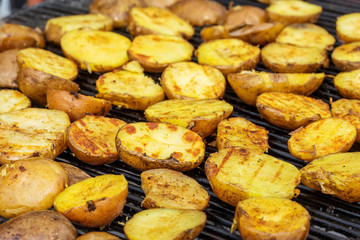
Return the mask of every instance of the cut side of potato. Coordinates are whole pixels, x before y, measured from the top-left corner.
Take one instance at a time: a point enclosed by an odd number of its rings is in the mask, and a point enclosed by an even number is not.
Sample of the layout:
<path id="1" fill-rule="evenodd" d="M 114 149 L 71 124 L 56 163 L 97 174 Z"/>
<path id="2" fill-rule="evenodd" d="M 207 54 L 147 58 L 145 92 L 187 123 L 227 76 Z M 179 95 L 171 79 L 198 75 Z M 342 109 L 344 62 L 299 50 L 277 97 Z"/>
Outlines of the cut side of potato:
<path id="1" fill-rule="evenodd" d="M 340 69 L 342 71 L 351 71 L 356 69 L 360 69 L 360 41 L 358 42 L 354 42 L 342 45 L 334 49 L 333 53 L 332 54 L 332 60 L 336 67 Z"/>
<path id="2" fill-rule="evenodd" d="M 151 123 L 139 122 L 125 125 L 118 131 L 116 138 L 116 145 L 121 159 L 127 164 L 140 170 L 145 170 L 157 168 L 166 168 L 181 171 L 186 171 L 197 167 L 203 160 L 205 152 L 205 145 L 200 136 L 194 132 L 181 127 L 164 123 Z"/>
<path id="3" fill-rule="evenodd" d="M 165 8 L 169 7 L 179 1 L 181 0 L 143 0 L 147 6 L 149 6 L 161 8 Z"/>
<path id="4" fill-rule="evenodd" d="M 164 90 L 166 94 L 169 99 L 186 99 L 190 98 L 197 99 L 217 99 L 222 98 L 225 92 L 226 84 L 225 78 L 221 72 L 217 69 L 213 67 L 209 66 L 203 66 L 193 62 L 181 62 L 172 64 L 166 68 L 161 77 L 161 83 Z"/>
<path id="5" fill-rule="evenodd" d="M 346 43 L 360 41 L 360 30 L 359 32 L 360 26 L 360 13 L 358 12 L 356 13 L 351 13 L 343 15 L 338 17 L 336 23 L 336 31 L 337 35 L 340 39 Z"/>
<path id="6" fill-rule="evenodd" d="M 122 240 L 116 236 L 106 232 L 94 231 L 81 235 L 80 237 L 76 238 L 76 240 Z"/>
<path id="7" fill-rule="evenodd" d="M 31 106 L 31 103 L 29 99 L 25 95 L 20 92 L 16 90 L 6 89 L 1 89 L 0 92 L 0 103 L 1 101 L 0 109 L 0 113 L 9 112 L 22 109 L 27 108 Z"/>
<path id="8" fill-rule="evenodd" d="M 223 148 L 232 147 L 238 147 L 250 149 L 255 152 L 263 153 L 267 151 L 269 147 L 268 142 L 268 131 L 264 127 L 258 126 L 249 121 L 244 118 L 239 117 L 235 117 L 222 120 L 218 125 L 217 130 L 217 137 L 216 139 L 217 147 L 219 150 Z"/>
<path id="9" fill-rule="evenodd" d="M 158 34 L 183 37 L 189 40 L 194 34 L 194 28 L 187 22 L 173 13 L 169 10 L 164 8 L 148 7 L 144 8 L 138 7 L 133 7 L 130 11 L 129 15 L 128 24 L 127 28 L 131 35 L 134 36 L 152 34 Z"/>
<path id="10" fill-rule="evenodd" d="M 359 172 L 360 166 L 360 152 L 350 152 L 348 153 L 339 153 L 326 156 L 315 160 L 300 170 L 301 174 L 301 180 L 303 184 L 311 188 L 326 194 L 330 194 L 350 203 L 360 201 L 360 189 L 359 185 L 360 181 L 360 176 Z"/>
<path id="11" fill-rule="evenodd" d="M 144 110 L 151 105 L 161 101 L 165 99 L 165 94 L 163 88 L 159 85 L 155 83 L 153 79 L 147 76 L 141 72 L 137 72 L 122 70 L 118 71 L 114 71 L 100 76 L 96 83 L 96 88 L 98 92 L 97 97 L 111 101 L 115 105 L 126 108 L 130 109 L 139 110 Z"/>
<path id="12" fill-rule="evenodd" d="M 295 189 L 300 182 L 300 173 L 298 169 L 291 164 L 266 154 L 261 153 L 257 153 L 251 150 L 243 148 L 225 148 L 217 152 L 210 155 L 205 164 L 205 169 L 206 175 L 209 180 L 212 189 L 219 199 L 235 207 L 239 201 L 254 197 L 279 197 L 291 199 L 298 190 Z"/>
<path id="13" fill-rule="evenodd" d="M 198 59 L 199 64 L 208 65 L 214 67 L 218 69 L 225 75 L 233 72 L 237 72 L 243 70 L 250 70 L 255 68 L 260 60 L 260 48 L 249 44 L 241 40 L 237 39 L 219 39 L 203 43 L 199 46 L 195 53 Z"/>
<path id="14" fill-rule="evenodd" d="M 337 75 L 336 76 L 333 81 L 335 87 L 340 94 L 342 96 L 346 98 L 353 99 L 360 99 L 360 69 L 359 69 L 347 72 L 342 72 Z"/>
<path id="15" fill-rule="evenodd" d="M 327 51 L 318 49 L 313 47 L 302 47 L 289 44 L 277 43 L 270 43 L 264 47 L 261 51 L 261 57 L 264 64 L 267 68 L 274 72 L 287 73 L 306 73 L 315 72 L 322 67 L 327 68 L 329 64 L 329 60 L 327 56 Z"/>
<path id="16" fill-rule="evenodd" d="M 256 105 L 256 99 L 261 93 L 268 92 L 290 92 L 295 94 L 304 95 L 309 95 L 319 88 L 325 77 L 325 73 L 280 73 L 278 74 L 266 72 L 248 71 L 244 71 L 237 73 L 229 74 L 227 78 L 230 85 L 240 99 L 247 104 L 254 106 Z"/>
<path id="17" fill-rule="evenodd" d="M 206 214 L 203 212 L 195 210 L 171 209 L 161 209 L 153 209 L 145 210 L 135 214 L 125 225 L 124 229 L 125 233 L 129 240 L 142 240 L 146 239 L 169 240 L 186 239 L 191 240 L 197 237 L 203 229 L 206 223 Z M 139 226 L 143 226 L 140 229 Z"/>
<path id="18" fill-rule="evenodd" d="M 169 100 L 160 102 L 151 106 L 145 110 L 145 116 L 149 122 L 161 122 L 168 123 L 192 130 L 204 138 L 210 135 L 216 128 L 220 121 L 228 117 L 232 113 L 233 109 L 232 105 L 220 100 L 195 100 L 190 99 L 186 100 Z"/>
<path id="19" fill-rule="evenodd" d="M 177 36 L 157 35 L 144 35 L 135 37 L 128 51 L 129 59 L 138 61 L 146 71 L 151 72 L 162 72 L 169 64 L 179 62 L 186 61 L 190 61 L 193 53 L 194 47 L 188 42 L 182 38 Z"/>
<path id="20" fill-rule="evenodd" d="M 242 238 L 245 239 L 294 239 L 303 240 L 307 238 L 310 227 L 310 215 L 308 211 L 297 202 L 281 198 L 268 197 L 266 198 L 253 198 L 242 201 L 237 204 L 233 225 L 238 228 Z"/>
<path id="21" fill-rule="evenodd" d="M 126 124 L 124 121 L 117 119 L 98 116 L 87 115 L 82 118 L 72 123 L 67 129 L 66 133 L 67 145 L 79 160 L 89 164 L 98 165 L 114 162 L 118 159 L 118 153 L 115 144 L 115 138 L 118 131 L 122 126 Z"/>
<path id="22" fill-rule="evenodd" d="M 303 160 L 309 162 L 317 158 L 336 153 L 345 152 L 349 150 L 355 141 L 357 135 L 356 128 L 349 122 L 340 118 L 331 117 L 333 118 L 328 118 L 317 121 L 310 124 L 305 127 L 298 130 L 293 133 L 288 141 L 288 147 L 291 154 L 295 157 Z"/>
<path id="23" fill-rule="evenodd" d="M 68 187 L 56 197 L 54 204 L 54 208 L 74 223 L 89 227 L 104 227 L 112 222 L 117 217 L 122 214 L 122 210 L 125 204 L 128 193 L 128 183 L 123 175 L 104 174 L 81 181 Z"/>
<path id="24" fill-rule="evenodd" d="M 112 32 L 93 30 L 89 31 L 85 30 L 75 30 L 65 34 L 61 39 L 60 44 L 63 52 L 66 57 L 72 60 L 83 70 L 87 70 L 89 73 L 94 72 L 106 72 L 111 71 L 119 67 L 128 61 L 127 51 L 131 44 L 131 40 L 119 34 Z"/>
<path id="25" fill-rule="evenodd" d="M 68 179 L 67 186 L 70 186 L 76 183 L 86 179 L 90 178 L 92 177 L 79 168 L 74 166 L 73 165 L 62 162 L 58 162 L 59 165 L 64 168 L 65 172 L 67 173 Z"/>
<path id="26" fill-rule="evenodd" d="M 210 196 L 204 188 L 195 180 L 179 172 L 168 169 L 153 169 L 142 172 L 141 177 L 141 186 L 146 196 L 145 197 L 141 205 L 146 208 L 163 208 L 186 209 L 190 209 L 203 211 L 208 205 Z"/>
<path id="27" fill-rule="evenodd" d="M 310 123 L 318 120 L 322 118 L 328 118 L 332 116 L 329 105 L 321 100 L 308 97 L 301 95 L 297 95 L 292 93 L 270 92 L 260 94 L 256 101 L 256 106 L 261 116 L 273 125 L 290 130 L 294 130 L 302 126 L 308 125 Z"/>
<path id="28" fill-rule="evenodd" d="M 19 67 L 17 63 L 17 55 L 20 50 L 18 49 L 11 49 L 0 53 L 0 87 L 11 88 L 16 88 L 18 87 L 17 82 L 16 80 L 19 73 Z"/>

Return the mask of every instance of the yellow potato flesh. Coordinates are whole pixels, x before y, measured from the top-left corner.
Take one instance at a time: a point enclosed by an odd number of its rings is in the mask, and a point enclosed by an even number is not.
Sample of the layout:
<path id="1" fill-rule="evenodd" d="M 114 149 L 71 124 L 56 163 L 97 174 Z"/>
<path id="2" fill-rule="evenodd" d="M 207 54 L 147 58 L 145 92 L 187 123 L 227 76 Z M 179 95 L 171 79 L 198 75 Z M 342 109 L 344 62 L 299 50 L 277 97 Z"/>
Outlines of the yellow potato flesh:
<path id="1" fill-rule="evenodd" d="M 354 43 L 350 43 L 342 45 L 336 48 L 335 49 L 332 54 L 332 58 L 335 59 L 337 59 L 339 61 L 348 61 L 354 63 L 360 63 L 360 42 L 352 42 Z"/>
<path id="2" fill-rule="evenodd" d="M 346 42 L 360 41 L 360 13 L 349 13 L 351 14 L 346 14 L 341 16 L 337 18 L 336 25 L 336 30 L 338 35 L 340 39 Z"/>
<path id="3" fill-rule="evenodd" d="M 334 85 L 339 92 L 343 97 L 349 98 L 360 99 L 360 69 L 356 70 L 355 70 L 348 72 L 342 72 L 337 75 L 334 79 Z"/>
<path id="4" fill-rule="evenodd" d="M 289 16 L 303 16 L 317 14 L 321 12 L 322 11 L 322 7 L 317 5 L 301 1 L 275 1 L 266 9 L 268 12 L 272 12 L 280 15 Z"/>
<path id="5" fill-rule="evenodd" d="M 0 91 L 0 102 L 2 103 L 0 106 L 0 113 L 9 112 L 16 110 L 27 108 L 31 106 L 31 103 L 29 99 L 23 94 L 18 91 L 9 89 L 3 89 L 1 90 Z"/>

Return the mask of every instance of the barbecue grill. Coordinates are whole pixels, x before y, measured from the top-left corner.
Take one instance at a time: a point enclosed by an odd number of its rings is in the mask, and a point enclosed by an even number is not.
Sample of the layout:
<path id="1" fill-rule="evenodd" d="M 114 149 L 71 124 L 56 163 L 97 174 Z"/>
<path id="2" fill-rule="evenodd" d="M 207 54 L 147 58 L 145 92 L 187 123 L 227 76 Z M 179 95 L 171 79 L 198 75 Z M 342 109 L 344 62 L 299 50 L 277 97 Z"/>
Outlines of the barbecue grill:
<path id="1" fill-rule="evenodd" d="M 311 216 L 311 224 L 308 239 L 360 239 L 360 203 L 348 203 L 332 196 L 323 194 L 300 184 L 298 188 L 302 191 L 299 196 L 294 199 L 308 210 Z M 83 163 L 75 158 L 68 149 L 55 160 L 71 164 L 82 169 L 92 176 L 103 174 L 124 174 L 129 184 L 129 194 L 123 212 L 123 216 L 117 218 L 107 227 L 103 230 L 122 238 L 126 238 L 123 229 L 124 224 L 136 213 L 144 209 L 140 206 L 145 194 L 141 191 L 140 172 L 119 160 L 113 163 L 100 166 L 94 166 Z M 184 173 L 199 182 L 211 195 L 209 206 L 205 211 L 207 215 L 207 222 L 204 229 L 197 239 L 207 240 L 212 239 L 242 239 L 237 231 L 230 235 L 230 229 L 234 215 L 235 208 L 219 200 L 212 191 L 204 171 L 204 163 L 197 168 Z M 269 132 L 269 142 L 270 148 L 268 154 L 293 164 L 299 169 L 306 165 L 304 161 L 297 159 L 290 155 L 287 146 L 287 142 L 289 138 L 289 131 L 273 126 L 261 118 L 256 108 L 244 104 L 236 95 L 229 85 L 223 99 L 234 106 L 234 111 L 230 117 L 243 117 L 258 125 L 265 127 Z M 76 1 L 66 0 L 50 0 L 30 8 L 21 10 L 7 17 L 5 21 L 44 29 L 47 20 L 54 17 L 87 13 L 91 0 L 80 0 Z M 335 22 L 338 15 L 354 12 L 360 12 L 360 0 L 348 0 L 344 1 L 332 0 L 309 0 L 309 2 L 323 6 L 323 12 L 319 19 L 317 24 L 325 28 L 330 33 L 335 36 Z M 81 94 L 96 95 L 95 80 L 101 75 L 96 73 L 90 74 L 80 69 L 76 82 L 81 86 Z M 334 86 L 331 76 L 326 78 L 319 89 L 310 96 L 321 99 L 329 103 L 330 99 L 337 100 L 341 98 Z M 147 121 L 142 111 L 127 110 L 114 107 L 107 116 L 130 122 Z M 233 5 L 253 5 L 264 9 L 267 5 L 249 0 L 235 0 Z M 201 28 L 196 28 L 196 33 L 190 41 L 196 48 L 201 42 L 200 33 Z M 320 69 L 327 75 L 336 75 L 339 71 L 332 63 L 328 69 Z M 48 44 L 46 49 L 63 56 L 60 48 L 54 45 Z M 207 144 L 205 159 L 218 149 Z M 79 234 L 100 229 L 91 229 L 75 225 Z M 125 28 L 114 31 L 130 38 Z M 350 151 L 360 151 L 360 144 L 355 144 Z M 205 139 L 208 144 L 216 139 L 214 135 Z M 260 63 L 256 70 L 269 71 Z M 157 81 L 160 75 L 146 73 Z M 226 7 L 230 1 L 219 1 Z M 336 47 L 341 44 L 337 38 Z"/>

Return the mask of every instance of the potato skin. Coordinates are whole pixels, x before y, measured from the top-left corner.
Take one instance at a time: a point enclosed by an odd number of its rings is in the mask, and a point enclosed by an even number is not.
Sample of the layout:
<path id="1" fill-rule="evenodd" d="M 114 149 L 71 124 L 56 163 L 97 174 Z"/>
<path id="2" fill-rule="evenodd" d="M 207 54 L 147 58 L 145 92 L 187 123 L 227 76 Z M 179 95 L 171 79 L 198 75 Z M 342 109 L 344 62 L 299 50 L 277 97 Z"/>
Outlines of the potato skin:
<path id="1" fill-rule="evenodd" d="M 89 232 L 80 236 L 81 237 L 76 238 L 76 240 L 119 240 L 121 239 L 116 236 L 106 232 L 92 231 L 94 232 Z"/>
<path id="2" fill-rule="evenodd" d="M 64 168 L 65 172 L 67 173 L 68 179 L 67 186 L 70 186 L 78 182 L 86 179 L 92 177 L 89 175 L 84 171 L 70 164 L 69 164 L 62 162 L 58 162 L 59 165 Z"/>
<path id="3" fill-rule="evenodd" d="M 17 63 L 17 54 L 19 51 L 19 49 L 11 49 L 0 53 L 0 87 L 12 88 L 16 88 L 18 86 L 16 80 L 19 73 L 19 67 Z"/>
<path id="4" fill-rule="evenodd" d="M 342 45 L 334 49 L 334 50 L 331 56 L 333 62 L 337 68 L 344 72 L 360 69 L 360 41 L 358 42 L 354 42 Z"/>

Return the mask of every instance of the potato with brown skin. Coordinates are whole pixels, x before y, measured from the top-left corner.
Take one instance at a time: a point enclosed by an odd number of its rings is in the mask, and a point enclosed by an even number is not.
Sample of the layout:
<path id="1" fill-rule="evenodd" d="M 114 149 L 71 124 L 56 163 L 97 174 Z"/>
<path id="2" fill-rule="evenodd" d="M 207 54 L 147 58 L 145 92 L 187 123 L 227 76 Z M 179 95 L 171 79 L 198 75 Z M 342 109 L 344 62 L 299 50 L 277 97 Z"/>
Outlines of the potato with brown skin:
<path id="1" fill-rule="evenodd" d="M 180 0 L 144 0 L 145 4 L 148 6 L 163 8 L 165 8 L 169 7 L 179 1 L 182 1 Z"/>
<path id="2" fill-rule="evenodd" d="M 17 82 L 16 80 L 19 73 L 19 67 L 17 63 L 17 55 L 19 51 L 19 49 L 10 49 L 12 50 L 7 50 L 0 53 L 0 87 L 10 88 L 14 88 L 18 87 Z"/>
<path id="3" fill-rule="evenodd" d="M 358 70 L 354 70 L 347 72 L 342 72 L 336 75 L 333 81 L 335 87 L 339 93 L 339 94 L 345 98 L 354 99 L 360 99 L 360 69 L 356 69 Z"/>
<path id="4" fill-rule="evenodd" d="M 89 232 L 80 236 L 81 237 L 76 238 L 76 240 L 122 240 L 116 236 L 106 232 L 92 231 L 94 232 Z"/>
<path id="5" fill-rule="evenodd" d="M 267 16 L 265 10 L 262 9 L 258 7 L 248 5 L 240 6 L 236 6 L 234 7 L 230 5 L 229 10 L 226 14 L 225 19 L 223 24 L 222 24 L 226 29 L 231 30 L 237 29 L 237 28 L 249 25 L 256 25 L 267 22 Z"/>
<path id="6" fill-rule="evenodd" d="M 46 239 L 69 240 L 75 240 L 77 235 L 76 228 L 72 225 L 70 221 L 61 214 L 54 211 L 46 210 L 42 210 L 40 211 L 33 211 L 19 215 L 20 216 L 15 217 L 4 223 L 0 224 L 0 233 L 1 239 L 6 240 L 10 240 L 19 239 L 23 240 Z"/>
<path id="7" fill-rule="evenodd" d="M 332 60 L 336 67 L 345 72 L 346 71 L 350 71 L 358 69 L 360 69 L 360 41 L 356 42 L 354 42 L 342 45 L 334 49 L 331 56 Z"/>
<path id="8" fill-rule="evenodd" d="M 76 167 L 70 164 L 62 162 L 58 162 L 58 164 L 62 166 L 66 172 L 68 177 L 68 178 L 67 186 L 70 186 L 76 183 L 91 177 L 91 176 L 79 168 Z"/>

